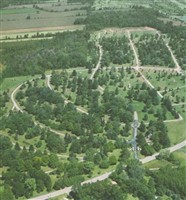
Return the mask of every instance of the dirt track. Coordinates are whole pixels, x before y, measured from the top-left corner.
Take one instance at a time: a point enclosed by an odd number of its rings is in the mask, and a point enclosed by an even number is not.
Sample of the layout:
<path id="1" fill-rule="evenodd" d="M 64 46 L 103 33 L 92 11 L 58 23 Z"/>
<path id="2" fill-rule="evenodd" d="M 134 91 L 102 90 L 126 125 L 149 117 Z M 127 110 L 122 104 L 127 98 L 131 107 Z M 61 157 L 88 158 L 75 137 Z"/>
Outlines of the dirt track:
<path id="1" fill-rule="evenodd" d="M 1 31 L 1 35 L 11 34 L 18 33 L 26 33 L 33 32 L 52 31 L 61 31 L 65 30 L 78 29 L 82 29 L 83 26 L 81 25 L 74 25 L 70 26 L 65 26 L 49 27 L 37 28 L 21 29 L 17 29 L 11 30 Z"/>
<path id="2" fill-rule="evenodd" d="M 126 31 L 134 32 L 138 32 L 143 31 L 141 32 L 146 31 L 156 31 L 156 29 L 149 27 L 139 27 L 131 28 L 133 27 L 118 28 L 115 27 L 111 28 L 106 28 L 100 31 L 113 32 L 128 32 Z"/>

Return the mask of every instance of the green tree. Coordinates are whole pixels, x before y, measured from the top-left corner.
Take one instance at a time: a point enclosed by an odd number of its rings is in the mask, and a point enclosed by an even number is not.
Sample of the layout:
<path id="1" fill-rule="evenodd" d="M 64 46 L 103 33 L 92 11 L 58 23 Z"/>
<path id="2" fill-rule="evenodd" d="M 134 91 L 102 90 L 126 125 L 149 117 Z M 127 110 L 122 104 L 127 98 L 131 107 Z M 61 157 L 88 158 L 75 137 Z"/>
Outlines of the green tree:
<path id="1" fill-rule="evenodd" d="M 4 188 L 1 194 L 1 200 L 15 200 L 14 194 L 13 193 L 11 189 L 10 190 L 10 186 L 5 184 Z"/>

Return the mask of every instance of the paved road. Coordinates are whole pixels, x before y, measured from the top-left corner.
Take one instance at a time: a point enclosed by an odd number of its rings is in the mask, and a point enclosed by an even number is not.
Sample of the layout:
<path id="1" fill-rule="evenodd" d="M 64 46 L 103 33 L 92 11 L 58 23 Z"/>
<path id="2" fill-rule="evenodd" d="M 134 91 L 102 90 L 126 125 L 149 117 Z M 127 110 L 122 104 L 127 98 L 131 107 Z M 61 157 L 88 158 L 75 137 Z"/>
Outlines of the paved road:
<path id="1" fill-rule="evenodd" d="M 23 84 L 20 84 L 20 85 L 16 87 L 16 88 L 11 94 L 11 100 L 13 104 L 12 110 L 16 109 L 17 110 L 21 112 L 22 112 L 24 111 L 20 108 L 15 100 L 15 95 L 16 93 L 20 88 Z"/>
<path id="2" fill-rule="evenodd" d="M 95 74 L 100 67 L 101 65 L 101 61 L 103 53 L 103 51 L 102 46 L 98 44 L 99 52 L 99 56 L 100 54 L 98 62 L 95 68 L 94 68 L 92 73 L 90 77 L 91 81 L 93 79 Z"/>
<path id="3" fill-rule="evenodd" d="M 186 146 L 186 140 L 184 140 L 184 141 L 180 143 L 169 148 L 166 149 L 169 150 L 171 152 L 173 152 L 180 149 L 185 146 Z M 154 154 L 151 156 L 146 157 L 140 160 L 143 164 L 151 161 L 156 159 L 156 156 L 160 154 L 159 153 L 155 153 L 157 154 Z"/>
<path id="4" fill-rule="evenodd" d="M 127 32 L 129 41 L 130 43 L 130 45 L 133 51 L 135 57 L 136 65 L 137 70 L 138 69 L 140 65 L 140 62 L 135 48 L 132 40 L 131 39 L 131 35 L 129 29 Z"/>
<path id="5" fill-rule="evenodd" d="M 71 191 L 72 187 L 66 187 L 66 188 L 56 191 L 48 193 L 48 194 L 43 195 L 33 198 L 29 199 L 32 200 L 44 200 L 55 197 L 65 194 L 67 194 Z M 108 172 L 104 174 L 93 178 L 86 181 L 82 182 L 82 185 L 86 183 L 93 183 L 95 182 L 104 180 L 108 178 L 113 171 L 109 172 Z M 184 140 L 184 141 L 172 147 L 168 148 L 167 148 L 170 152 L 174 152 L 174 151 L 178 150 L 183 147 L 186 146 L 186 140 Z M 140 160 L 143 164 L 151 161 L 155 160 L 157 155 L 159 155 L 159 153 L 157 153 L 151 156 L 146 157 Z"/>
<path id="6" fill-rule="evenodd" d="M 51 78 L 51 74 L 47 75 L 46 76 L 46 82 L 49 89 L 52 90 L 53 89 L 50 83 Z"/>

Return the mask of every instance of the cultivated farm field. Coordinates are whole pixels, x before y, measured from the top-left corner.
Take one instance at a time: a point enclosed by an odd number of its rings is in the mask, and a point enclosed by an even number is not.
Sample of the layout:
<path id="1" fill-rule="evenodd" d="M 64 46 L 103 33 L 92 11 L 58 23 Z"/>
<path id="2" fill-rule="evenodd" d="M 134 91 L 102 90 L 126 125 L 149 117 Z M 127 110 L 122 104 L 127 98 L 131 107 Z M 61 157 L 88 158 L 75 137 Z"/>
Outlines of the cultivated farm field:
<path id="1" fill-rule="evenodd" d="M 80 17 L 85 18 L 87 14 L 86 8 L 87 4 L 83 5 L 79 3 L 77 4 L 68 4 L 65 0 L 59 4 L 52 3 L 48 3 L 33 5 L 22 5 L 12 6 L 2 9 L 1 10 L 1 15 L 0 19 L 1 23 L 1 39 L 10 38 L 16 38 L 16 36 L 12 35 L 13 33 L 17 34 L 18 33 L 26 34 L 33 32 L 52 31 L 57 31 L 66 29 L 68 30 L 75 29 L 79 29 L 79 26 L 74 26 L 74 21 Z"/>

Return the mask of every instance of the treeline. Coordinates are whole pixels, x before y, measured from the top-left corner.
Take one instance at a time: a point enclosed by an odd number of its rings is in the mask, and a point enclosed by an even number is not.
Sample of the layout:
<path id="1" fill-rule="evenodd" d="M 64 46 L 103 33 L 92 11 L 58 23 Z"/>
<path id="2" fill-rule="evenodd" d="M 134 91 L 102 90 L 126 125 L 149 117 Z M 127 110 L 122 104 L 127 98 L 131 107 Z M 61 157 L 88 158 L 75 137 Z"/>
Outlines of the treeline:
<path id="1" fill-rule="evenodd" d="M 22 75 L 29 75 L 43 72 L 48 69 L 61 69 L 73 67 L 86 67 L 90 66 L 94 67 L 98 59 L 97 50 L 93 42 L 87 42 L 90 38 L 90 34 L 88 32 L 80 31 L 70 32 L 60 33 L 56 35 L 53 39 L 49 40 L 43 40 L 22 42 L 16 43 L 10 43 L 2 44 L 3 54 L 1 61 L 6 67 L 3 73 L 3 77 L 6 77 Z M 89 58 L 87 61 L 87 56 Z"/>
<path id="2" fill-rule="evenodd" d="M 137 7 L 130 9 L 127 11 L 108 11 L 94 12 L 87 16 L 87 17 L 84 21 L 88 30 L 98 30 L 102 29 L 106 27 L 131 27 L 148 26 L 152 26 L 152 24 L 156 25 L 158 21 L 157 18 L 161 16 L 158 12 L 154 11 L 154 10 L 141 7 Z M 76 24 L 76 20 L 74 23 Z"/>

